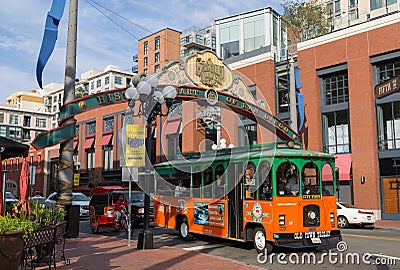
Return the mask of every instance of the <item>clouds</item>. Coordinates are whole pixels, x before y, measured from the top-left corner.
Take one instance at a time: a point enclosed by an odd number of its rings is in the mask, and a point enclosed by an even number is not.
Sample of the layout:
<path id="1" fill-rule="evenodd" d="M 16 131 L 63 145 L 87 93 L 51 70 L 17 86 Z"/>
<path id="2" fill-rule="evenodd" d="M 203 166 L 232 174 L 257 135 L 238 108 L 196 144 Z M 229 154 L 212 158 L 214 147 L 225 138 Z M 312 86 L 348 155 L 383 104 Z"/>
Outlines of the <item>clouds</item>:
<path id="1" fill-rule="evenodd" d="M 270 1 L 252 0 L 248 1 L 236 0 L 206 0 L 202 1 L 188 0 L 164 0 L 160 1 L 118 0 L 79 0 L 78 15 L 77 72 L 77 78 L 83 71 L 93 68 L 102 70 L 108 65 L 115 65 L 125 70 L 130 70 L 133 64 L 131 57 L 137 53 L 137 40 L 145 37 L 155 32 L 168 27 L 181 32 L 191 26 L 196 26 L 202 28 L 213 24 L 215 19 L 268 6 L 280 11 L 280 1 L 274 0 Z M 35 74 L 36 63 L 44 31 L 45 18 L 52 4 L 52 0 L 31 0 L 28 5 L 26 0 L 6 1 L 0 13 L 0 103 L 5 103 L 7 97 L 16 91 L 26 91 L 30 89 L 38 89 Z M 47 84 L 52 82 L 63 83 L 64 76 L 69 0 L 67 2 L 59 28 L 59 34 L 55 49 L 43 72 L 43 83 Z M 100 13 L 98 9 L 106 15 Z M 113 21 L 106 17 L 110 17 Z"/>

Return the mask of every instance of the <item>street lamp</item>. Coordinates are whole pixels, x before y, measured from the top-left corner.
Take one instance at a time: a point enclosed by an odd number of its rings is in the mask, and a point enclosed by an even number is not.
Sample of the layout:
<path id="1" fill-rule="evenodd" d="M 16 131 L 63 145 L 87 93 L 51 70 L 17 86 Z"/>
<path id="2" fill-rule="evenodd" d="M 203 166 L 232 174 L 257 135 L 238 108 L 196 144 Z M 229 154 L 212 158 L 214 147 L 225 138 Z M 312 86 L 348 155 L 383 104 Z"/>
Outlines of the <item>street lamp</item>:
<path id="1" fill-rule="evenodd" d="M 158 115 L 163 116 L 167 116 L 176 96 L 176 89 L 172 86 L 165 86 L 162 92 L 157 90 L 158 80 L 155 75 L 149 76 L 141 74 L 143 75 L 135 75 L 132 80 L 133 87 L 127 88 L 125 94 L 128 101 L 128 105 L 132 112 L 134 117 L 142 116 L 147 124 L 146 146 L 147 158 L 145 162 L 145 184 L 144 192 L 145 190 L 144 213 L 144 224 L 143 231 L 139 235 L 137 249 L 153 249 L 153 236 L 149 228 L 150 195 L 148 194 L 148 190 L 150 178 L 151 160 L 151 146 L 152 140 L 151 136 L 152 130 L 152 123 Z M 162 104 L 166 104 L 168 110 L 166 114 L 162 114 Z M 136 101 L 140 101 L 137 113 L 134 113 L 134 109 Z"/>

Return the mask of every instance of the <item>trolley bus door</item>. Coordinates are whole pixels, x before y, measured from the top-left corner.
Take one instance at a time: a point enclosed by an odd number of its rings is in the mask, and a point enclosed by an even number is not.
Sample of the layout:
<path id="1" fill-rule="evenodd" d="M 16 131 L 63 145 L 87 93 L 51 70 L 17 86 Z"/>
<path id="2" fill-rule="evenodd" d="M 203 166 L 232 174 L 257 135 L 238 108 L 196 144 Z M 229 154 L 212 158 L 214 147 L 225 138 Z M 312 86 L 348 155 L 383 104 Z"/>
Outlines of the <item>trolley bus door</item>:
<path id="1" fill-rule="evenodd" d="M 238 239 L 242 238 L 243 226 L 243 203 L 242 198 L 241 183 L 240 178 L 243 174 L 243 170 L 242 163 L 236 163 L 228 165 L 228 178 L 229 176 L 228 185 L 229 190 L 228 197 L 228 204 L 229 206 L 228 215 L 229 237 Z"/>

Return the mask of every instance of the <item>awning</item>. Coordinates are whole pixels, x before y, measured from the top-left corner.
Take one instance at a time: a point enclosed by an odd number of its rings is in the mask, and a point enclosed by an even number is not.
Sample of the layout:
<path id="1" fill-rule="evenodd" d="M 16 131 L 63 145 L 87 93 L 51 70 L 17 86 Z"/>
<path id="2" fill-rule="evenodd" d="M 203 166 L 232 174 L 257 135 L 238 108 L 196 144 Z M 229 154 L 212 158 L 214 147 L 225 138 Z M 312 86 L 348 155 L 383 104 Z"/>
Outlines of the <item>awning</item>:
<path id="1" fill-rule="evenodd" d="M 339 155 L 335 155 L 335 162 L 336 168 L 334 169 L 338 168 L 339 170 L 339 180 L 342 181 L 346 181 L 350 180 L 351 167 L 352 159 L 351 154 L 337 154 Z M 333 172 L 331 167 L 325 165 L 322 170 L 322 181 L 333 181 Z"/>
<path id="2" fill-rule="evenodd" d="M 339 178 L 341 181 L 344 180 L 350 180 L 351 166 L 352 162 L 352 158 L 351 154 L 337 154 L 339 155 L 335 155 L 336 158 L 335 163 L 337 169 L 338 167 L 339 171 Z"/>
<path id="3" fill-rule="evenodd" d="M 75 139 L 73 144 L 73 148 L 75 151 L 79 142 L 79 140 L 77 139 Z"/>
<path id="4" fill-rule="evenodd" d="M 176 116 L 174 117 L 168 118 L 164 127 L 163 132 L 162 130 L 163 135 L 174 134 L 179 132 L 179 130 L 178 130 L 180 126 L 181 121 L 181 117 L 180 116 Z"/>
<path id="5" fill-rule="evenodd" d="M 113 134 L 106 134 L 108 135 L 103 135 L 101 142 L 101 146 L 108 145 L 110 144 Z"/>
<path id="6" fill-rule="evenodd" d="M 83 146 L 83 150 L 84 149 L 92 148 L 95 138 L 87 138 Z"/>

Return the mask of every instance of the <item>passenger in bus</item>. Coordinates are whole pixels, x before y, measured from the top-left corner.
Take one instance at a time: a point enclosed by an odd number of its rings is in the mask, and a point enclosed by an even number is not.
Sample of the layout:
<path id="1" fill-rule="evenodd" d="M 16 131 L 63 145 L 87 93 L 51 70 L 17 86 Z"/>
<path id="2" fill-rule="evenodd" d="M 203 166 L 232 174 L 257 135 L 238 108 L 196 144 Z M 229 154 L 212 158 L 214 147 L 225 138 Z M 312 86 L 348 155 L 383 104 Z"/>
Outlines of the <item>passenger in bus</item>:
<path id="1" fill-rule="evenodd" d="M 183 184 L 183 181 L 181 180 L 179 180 L 178 185 L 177 187 L 176 185 L 175 192 L 175 197 L 182 196 L 182 194 L 185 190 L 186 192 L 186 188 Z"/>
<path id="2" fill-rule="evenodd" d="M 299 187 L 298 178 L 296 174 L 297 173 L 292 173 L 289 177 L 287 183 L 285 187 L 286 190 L 289 195 L 298 195 L 299 193 Z"/>

